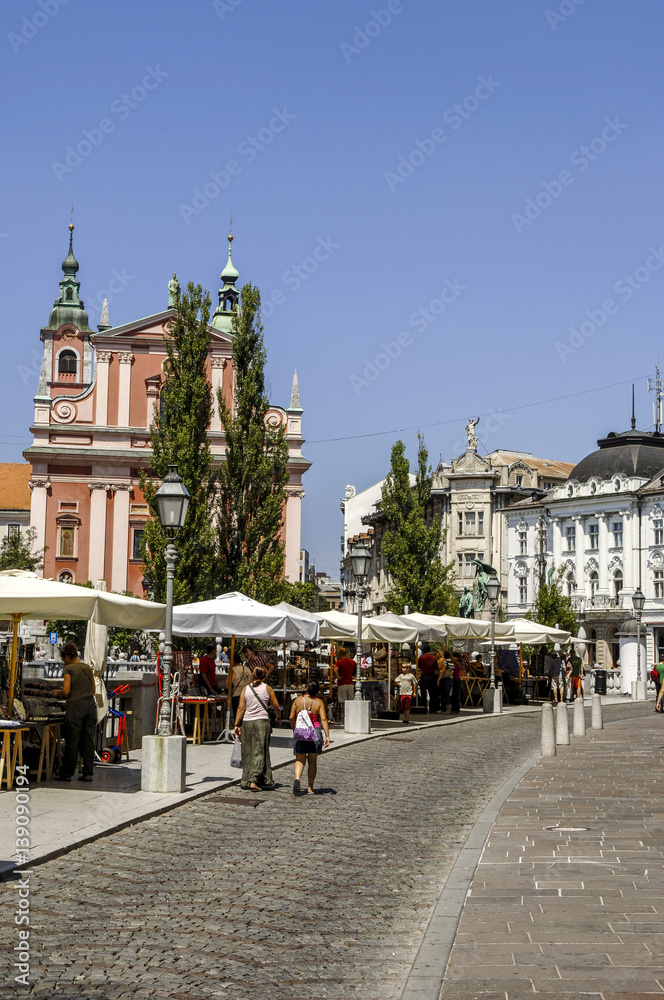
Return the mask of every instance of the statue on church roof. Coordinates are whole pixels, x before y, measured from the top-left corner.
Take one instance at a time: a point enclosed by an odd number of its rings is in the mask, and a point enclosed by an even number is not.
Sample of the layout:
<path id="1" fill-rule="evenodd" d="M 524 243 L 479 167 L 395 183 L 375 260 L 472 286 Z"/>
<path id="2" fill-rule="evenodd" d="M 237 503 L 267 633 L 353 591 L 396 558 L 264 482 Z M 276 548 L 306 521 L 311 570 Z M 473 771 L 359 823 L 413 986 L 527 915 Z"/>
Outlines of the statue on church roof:
<path id="1" fill-rule="evenodd" d="M 180 285 L 174 271 L 172 278 L 169 282 L 168 287 L 169 295 L 168 308 L 176 308 L 180 297 Z"/>

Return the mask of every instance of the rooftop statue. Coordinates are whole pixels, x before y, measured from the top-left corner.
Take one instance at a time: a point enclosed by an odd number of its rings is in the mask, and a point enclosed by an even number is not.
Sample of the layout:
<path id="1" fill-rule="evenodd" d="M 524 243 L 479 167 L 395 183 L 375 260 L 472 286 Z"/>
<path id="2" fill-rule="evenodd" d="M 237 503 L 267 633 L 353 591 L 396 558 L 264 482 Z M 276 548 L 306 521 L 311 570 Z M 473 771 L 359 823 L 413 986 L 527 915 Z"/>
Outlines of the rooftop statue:
<path id="1" fill-rule="evenodd" d="M 466 431 L 468 438 L 468 449 L 477 450 L 478 438 L 475 432 L 475 428 L 481 418 L 477 417 L 474 421 L 471 417 L 466 427 Z"/>

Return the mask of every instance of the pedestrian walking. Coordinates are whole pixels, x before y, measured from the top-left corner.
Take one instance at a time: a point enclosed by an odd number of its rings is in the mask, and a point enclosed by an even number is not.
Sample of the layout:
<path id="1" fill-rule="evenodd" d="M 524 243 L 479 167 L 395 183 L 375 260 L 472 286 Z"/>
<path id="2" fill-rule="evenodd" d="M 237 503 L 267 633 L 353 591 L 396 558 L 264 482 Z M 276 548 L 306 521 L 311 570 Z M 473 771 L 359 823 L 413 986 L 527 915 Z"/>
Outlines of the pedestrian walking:
<path id="1" fill-rule="evenodd" d="M 403 663 L 401 669 L 403 673 L 395 678 L 395 684 L 399 687 L 400 699 L 400 709 L 404 716 L 403 722 L 408 725 L 410 714 L 412 699 L 415 693 L 417 681 L 411 670 L 410 664 Z"/>
<path id="2" fill-rule="evenodd" d="M 272 688 L 265 683 L 266 672 L 264 668 L 259 666 L 254 669 L 251 681 L 242 691 L 235 721 L 234 735 L 240 738 L 242 747 L 242 772 L 241 787 L 256 792 L 274 785 L 269 749 L 271 725 L 268 713 L 268 703 L 274 708 L 278 721 L 281 717 L 281 708 Z"/>
<path id="3" fill-rule="evenodd" d="M 429 713 L 434 714 L 438 712 L 439 708 L 438 676 L 438 662 L 435 655 L 427 651 L 420 656 L 418 660 L 419 684 L 420 694 L 424 708 L 427 710 L 427 694 L 428 696 L 428 709 Z"/>
<path id="4" fill-rule="evenodd" d="M 573 701 L 579 696 L 583 698 L 582 678 L 583 674 L 583 663 L 580 657 L 576 653 L 575 647 L 571 646 L 570 652 L 567 663 L 569 667 L 571 682 L 571 700 Z"/>
<path id="5" fill-rule="evenodd" d="M 334 676 L 336 680 L 337 690 L 337 700 L 339 705 L 348 700 L 353 700 L 354 693 L 353 678 L 355 675 L 357 667 L 356 661 L 348 657 L 345 649 L 339 649 L 340 657 L 335 663 L 334 668 Z"/>
<path id="6" fill-rule="evenodd" d="M 91 782 L 93 777 L 96 730 L 97 724 L 97 708 L 94 696 L 95 686 L 93 671 L 89 665 L 79 660 L 78 650 L 74 642 L 68 642 L 60 652 L 64 663 L 62 688 L 54 690 L 57 696 L 66 698 L 65 748 L 59 773 L 56 780 L 64 782 L 70 782 L 76 769 L 79 753 L 83 762 L 79 780 Z"/>
<path id="7" fill-rule="evenodd" d="M 565 700 L 565 683 L 566 675 L 565 662 L 558 652 L 549 658 L 549 670 L 550 688 L 552 699 L 554 703 Z"/>
<path id="8" fill-rule="evenodd" d="M 448 654 L 439 651 L 437 655 L 439 671 L 438 676 L 439 700 L 440 711 L 444 714 L 451 714 L 451 702 L 453 667 L 453 662 Z"/>
<path id="9" fill-rule="evenodd" d="M 294 771 L 293 794 L 298 796 L 301 791 L 301 779 L 305 763 L 307 763 L 307 781 L 308 785 L 307 794 L 314 794 L 314 784 L 317 773 L 317 756 L 323 752 L 329 745 L 329 728 L 324 702 L 318 697 L 320 686 L 316 680 L 308 683 L 306 694 L 298 697 L 292 702 L 289 719 L 291 726 L 294 731 L 298 714 L 302 709 L 308 713 L 316 733 L 316 740 L 312 741 L 293 738 L 293 752 L 295 756 Z"/>

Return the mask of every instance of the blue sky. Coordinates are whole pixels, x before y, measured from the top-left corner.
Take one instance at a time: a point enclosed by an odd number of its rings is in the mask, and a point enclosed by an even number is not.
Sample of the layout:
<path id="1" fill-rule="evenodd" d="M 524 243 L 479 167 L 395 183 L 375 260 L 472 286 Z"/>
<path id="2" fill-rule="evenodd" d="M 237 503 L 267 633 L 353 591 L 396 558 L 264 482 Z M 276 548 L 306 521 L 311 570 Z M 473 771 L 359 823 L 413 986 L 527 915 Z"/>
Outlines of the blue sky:
<path id="1" fill-rule="evenodd" d="M 361 490 L 387 473 L 392 443 L 401 435 L 413 460 L 420 427 L 434 464 L 463 450 L 467 419 L 480 415 L 481 451 L 508 448 L 575 462 L 594 448 L 597 437 L 629 426 L 632 380 L 636 382 L 637 425 L 652 427 L 652 407 L 645 381 L 658 364 L 664 287 L 663 140 L 662 117 L 664 22 L 658 0 L 561 0 L 428 2 L 417 0 L 306 2 L 302 0 L 94 0 L 4 0 L 0 12 L 3 137 L 0 260 L 3 278 L 4 372 L 0 459 L 16 461 L 27 446 L 41 345 L 38 337 L 56 295 L 73 200 L 81 292 L 96 327 L 103 292 L 111 282 L 110 319 L 115 326 L 164 309 L 171 272 L 209 288 L 215 301 L 231 211 L 239 276 L 262 289 L 271 400 L 287 405 L 294 367 L 299 375 L 307 458 L 302 540 L 319 569 L 338 575 L 340 503 L 347 482 Z"/>

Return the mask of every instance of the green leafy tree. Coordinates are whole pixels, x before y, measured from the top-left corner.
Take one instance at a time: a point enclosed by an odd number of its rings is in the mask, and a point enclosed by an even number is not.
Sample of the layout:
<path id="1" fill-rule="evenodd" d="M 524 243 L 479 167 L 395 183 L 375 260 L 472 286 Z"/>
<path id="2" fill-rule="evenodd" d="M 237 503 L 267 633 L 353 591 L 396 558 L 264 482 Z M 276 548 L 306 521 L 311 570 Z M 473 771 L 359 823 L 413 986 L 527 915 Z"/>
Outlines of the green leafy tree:
<path id="1" fill-rule="evenodd" d="M 533 608 L 526 616 L 532 620 L 548 626 L 556 626 L 573 634 L 577 632 L 577 618 L 570 597 L 563 593 L 562 582 L 564 574 L 564 567 L 559 567 L 552 576 L 550 581 L 539 589 Z"/>
<path id="2" fill-rule="evenodd" d="M 13 531 L 0 542 L 0 570 L 16 569 L 34 572 L 43 569 L 45 547 L 38 551 L 33 550 L 37 535 L 36 528 L 28 528 L 25 532 L 19 531 Z"/>
<path id="3" fill-rule="evenodd" d="M 313 583 L 309 582 L 292 582 L 284 580 L 283 583 L 282 595 L 280 599 L 296 607 L 312 612 L 329 609 L 327 601 L 321 600 Z"/>
<path id="4" fill-rule="evenodd" d="M 175 465 L 191 497 L 184 526 L 178 533 L 177 543 L 178 557 L 175 570 L 174 604 L 193 602 L 212 596 L 212 570 L 214 562 L 214 530 L 212 524 L 214 480 L 210 447 L 207 436 L 212 410 L 212 391 L 206 368 L 210 339 L 209 327 L 210 299 L 200 286 L 189 283 L 186 292 L 178 297 L 175 316 L 164 342 L 167 357 L 164 366 L 165 381 L 162 387 L 160 408 L 155 408 L 151 430 L 152 455 L 148 474 L 141 474 L 141 487 L 152 516 L 146 524 L 143 540 L 143 553 L 146 575 L 150 580 L 156 600 L 165 601 L 166 573 L 164 554 L 167 540 L 158 518 L 155 495 L 170 465 Z"/>
<path id="5" fill-rule="evenodd" d="M 226 591 L 238 590 L 256 599 L 270 603 L 280 601 L 283 588 L 284 545 L 281 536 L 288 475 L 288 450 L 283 427 L 273 428 L 265 423 L 269 405 L 265 383 L 266 353 L 263 342 L 263 328 L 260 317 L 260 291 L 254 286 L 247 284 L 241 289 L 239 309 L 233 325 L 233 369 L 235 381 L 234 408 L 230 408 L 219 390 L 219 403 L 226 444 L 226 455 L 217 476 L 218 559 L 215 567 L 218 584 Z"/>
<path id="6" fill-rule="evenodd" d="M 440 550 L 444 538 L 439 517 L 430 515 L 433 478 L 433 471 L 428 465 L 428 454 L 422 435 L 417 435 L 419 443 L 415 486 L 410 485 L 410 467 L 403 442 L 398 440 L 392 449 L 391 466 L 382 490 L 381 509 L 386 519 L 382 545 L 385 568 L 391 579 L 391 588 L 386 597 L 388 608 L 395 613 L 403 613 L 404 604 L 412 610 L 432 614 L 457 614 L 458 603 L 451 581 L 453 566 L 441 563 Z"/>

